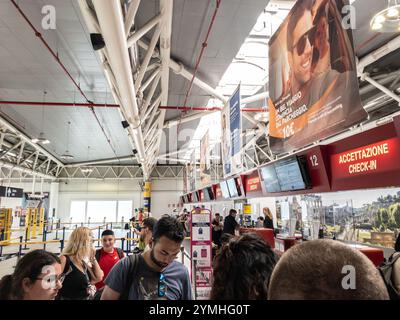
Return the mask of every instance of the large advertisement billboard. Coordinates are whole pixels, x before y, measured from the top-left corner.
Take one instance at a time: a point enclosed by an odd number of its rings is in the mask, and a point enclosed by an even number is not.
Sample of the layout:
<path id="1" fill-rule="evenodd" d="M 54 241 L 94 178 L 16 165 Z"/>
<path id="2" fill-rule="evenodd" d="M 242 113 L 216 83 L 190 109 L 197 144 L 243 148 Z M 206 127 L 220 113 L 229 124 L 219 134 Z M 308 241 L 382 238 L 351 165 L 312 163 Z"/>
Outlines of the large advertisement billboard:
<path id="1" fill-rule="evenodd" d="M 239 173 L 242 169 L 241 153 L 242 143 L 241 135 L 242 129 L 241 114 L 240 91 L 240 85 L 238 87 L 221 113 L 221 144 L 222 148 L 223 170 L 225 177 Z"/>
<path id="2" fill-rule="evenodd" d="M 343 23 L 342 8 L 349 4 L 347 0 L 303 0 L 296 3 L 285 20 L 269 42 L 269 102 L 270 122 L 269 130 L 271 151 L 277 154 L 297 149 L 342 131 L 366 118 L 367 114 L 361 105 L 353 45 L 352 32 L 349 26 L 345 29 Z"/>

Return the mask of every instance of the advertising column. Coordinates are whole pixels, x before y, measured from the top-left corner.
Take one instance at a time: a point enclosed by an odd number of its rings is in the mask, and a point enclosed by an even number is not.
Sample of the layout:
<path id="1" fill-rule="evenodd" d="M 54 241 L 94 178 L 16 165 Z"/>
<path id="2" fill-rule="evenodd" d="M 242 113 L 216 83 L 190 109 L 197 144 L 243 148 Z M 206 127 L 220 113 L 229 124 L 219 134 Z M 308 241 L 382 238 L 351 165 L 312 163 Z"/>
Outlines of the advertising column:
<path id="1" fill-rule="evenodd" d="M 144 212 L 146 216 L 149 216 L 149 214 L 151 210 L 151 183 L 150 181 L 146 181 L 144 187 L 144 199 L 143 204 L 144 202 L 143 208 L 144 206 Z"/>
<path id="2" fill-rule="evenodd" d="M 191 211 L 191 258 L 192 282 L 196 288 L 195 293 L 195 298 L 199 300 L 208 299 L 211 289 L 212 263 L 212 241 L 211 237 L 212 233 L 212 214 L 210 210 L 206 209 L 197 208 Z"/>

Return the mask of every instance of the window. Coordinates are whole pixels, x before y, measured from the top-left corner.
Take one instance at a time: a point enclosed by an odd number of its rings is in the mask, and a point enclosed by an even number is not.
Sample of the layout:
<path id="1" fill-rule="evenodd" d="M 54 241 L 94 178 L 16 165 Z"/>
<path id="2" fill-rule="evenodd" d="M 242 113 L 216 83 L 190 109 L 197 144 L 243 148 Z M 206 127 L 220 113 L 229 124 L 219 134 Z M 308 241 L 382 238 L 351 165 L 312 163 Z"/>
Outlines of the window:
<path id="1" fill-rule="evenodd" d="M 77 201 L 71 201 L 70 214 L 70 218 L 72 218 L 72 222 L 75 223 L 88 222 L 89 218 L 91 223 L 99 222 L 102 223 L 106 218 L 106 222 L 120 222 L 123 217 L 124 222 L 129 220 L 132 216 L 133 200 L 125 200 L 119 201 L 115 200 L 105 201 L 104 200 L 98 201 L 87 200 Z"/>
<path id="2" fill-rule="evenodd" d="M 87 210 L 87 216 L 88 220 L 90 218 L 91 222 L 103 222 L 105 218 L 106 222 L 114 222 L 116 219 L 116 201 L 88 201 Z"/>
<path id="3" fill-rule="evenodd" d="M 86 205 L 86 201 L 73 201 L 71 202 L 70 213 L 70 218 L 72 219 L 71 223 L 83 222 L 85 221 Z"/>
<path id="4" fill-rule="evenodd" d="M 124 222 L 129 220 L 132 216 L 133 212 L 132 209 L 133 205 L 132 201 L 118 201 L 118 210 L 117 221 L 121 221 L 123 217 L 124 221 Z"/>

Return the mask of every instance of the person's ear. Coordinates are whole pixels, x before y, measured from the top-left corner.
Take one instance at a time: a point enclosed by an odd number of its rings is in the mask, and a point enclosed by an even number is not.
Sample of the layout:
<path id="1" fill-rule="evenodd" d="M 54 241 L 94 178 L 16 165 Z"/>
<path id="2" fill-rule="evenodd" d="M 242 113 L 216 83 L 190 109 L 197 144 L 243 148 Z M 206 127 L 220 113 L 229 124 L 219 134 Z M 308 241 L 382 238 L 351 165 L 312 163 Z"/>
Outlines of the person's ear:
<path id="1" fill-rule="evenodd" d="M 24 278 L 21 283 L 22 288 L 24 293 L 28 293 L 30 291 L 31 283 L 30 279 L 28 278 Z"/>
<path id="2" fill-rule="evenodd" d="M 149 246 L 152 250 L 153 247 L 154 239 L 152 236 L 149 241 Z"/>

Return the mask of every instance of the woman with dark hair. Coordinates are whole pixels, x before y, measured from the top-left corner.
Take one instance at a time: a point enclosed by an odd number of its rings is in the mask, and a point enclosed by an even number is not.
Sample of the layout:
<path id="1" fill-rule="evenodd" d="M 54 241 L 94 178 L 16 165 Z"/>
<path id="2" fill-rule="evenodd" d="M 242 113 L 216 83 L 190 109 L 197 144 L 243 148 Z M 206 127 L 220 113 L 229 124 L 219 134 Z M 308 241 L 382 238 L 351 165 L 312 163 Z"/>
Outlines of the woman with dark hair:
<path id="1" fill-rule="evenodd" d="M 13 274 L 4 276 L 0 282 L 0 300 L 54 300 L 59 290 L 62 286 L 62 282 L 64 277 L 61 272 L 61 262 L 59 258 L 52 253 L 41 250 L 34 250 L 23 256 L 18 262 Z"/>
<path id="2" fill-rule="evenodd" d="M 267 295 L 269 282 L 272 271 L 277 261 L 277 257 L 271 248 L 261 237 L 254 233 L 247 233 L 239 237 L 232 237 L 221 247 L 216 256 L 213 263 L 213 281 L 210 299 L 215 300 L 260 300 L 267 299 Z"/>

